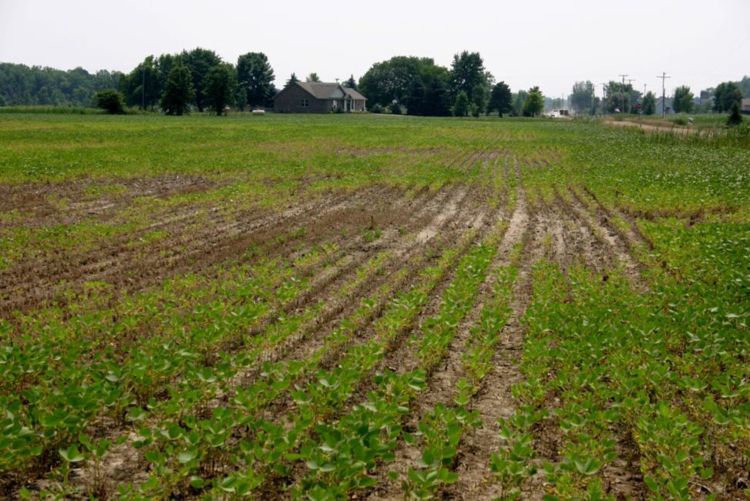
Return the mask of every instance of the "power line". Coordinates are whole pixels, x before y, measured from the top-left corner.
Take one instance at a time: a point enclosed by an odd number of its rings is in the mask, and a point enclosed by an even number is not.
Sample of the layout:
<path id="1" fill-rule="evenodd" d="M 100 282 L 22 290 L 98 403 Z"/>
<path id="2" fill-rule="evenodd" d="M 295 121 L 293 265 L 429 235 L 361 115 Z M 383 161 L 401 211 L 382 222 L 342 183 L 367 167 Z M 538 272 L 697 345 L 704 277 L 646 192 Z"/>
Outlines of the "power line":
<path id="1" fill-rule="evenodd" d="M 660 76 L 656 77 L 662 79 L 662 88 L 663 92 L 662 97 L 662 117 L 665 117 L 666 113 L 665 89 L 665 80 L 669 78 L 671 78 L 671 76 L 667 76 L 665 72 Z"/>

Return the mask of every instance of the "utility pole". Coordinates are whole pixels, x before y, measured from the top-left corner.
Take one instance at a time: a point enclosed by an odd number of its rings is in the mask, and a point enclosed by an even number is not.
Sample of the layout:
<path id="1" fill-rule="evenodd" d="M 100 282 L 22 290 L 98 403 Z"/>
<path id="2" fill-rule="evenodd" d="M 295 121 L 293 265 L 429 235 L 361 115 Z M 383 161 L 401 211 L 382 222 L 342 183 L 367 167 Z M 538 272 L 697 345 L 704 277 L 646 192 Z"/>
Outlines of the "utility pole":
<path id="1" fill-rule="evenodd" d="M 628 98 L 627 102 L 628 106 L 627 107 L 629 112 L 632 112 L 632 108 L 631 101 L 633 96 L 632 95 L 632 82 L 636 82 L 636 79 L 627 79 L 628 83 L 631 87 L 631 90 L 628 91 Z"/>
<path id="2" fill-rule="evenodd" d="M 605 103 L 607 84 L 603 82 L 602 84 L 601 82 L 602 88 L 601 109 L 603 116 L 605 113 L 605 108 L 606 110 Z"/>
<path id="3" fill-rule="evenodd" d="M 621 108 L 622 108 L 621 112 L 626 112 L 625 91 L 625 78 L 630 75 L 626 74 L 621 74 L 619 75 L 622 79 L 622 86 L 620 94 L 622 98 L 622 104 Z"/>
<path id="4" fill-rule="evenodd" d="M 665 80 L 669 78 L 671 78 L 671 76 L 667 76 L 665 72 L 660 76 L 656 77 L 662 79 L 662 88 L 663 92 L 662 97 L 662 117 L 665 117 L 666 112 L 665 91 Z"/>

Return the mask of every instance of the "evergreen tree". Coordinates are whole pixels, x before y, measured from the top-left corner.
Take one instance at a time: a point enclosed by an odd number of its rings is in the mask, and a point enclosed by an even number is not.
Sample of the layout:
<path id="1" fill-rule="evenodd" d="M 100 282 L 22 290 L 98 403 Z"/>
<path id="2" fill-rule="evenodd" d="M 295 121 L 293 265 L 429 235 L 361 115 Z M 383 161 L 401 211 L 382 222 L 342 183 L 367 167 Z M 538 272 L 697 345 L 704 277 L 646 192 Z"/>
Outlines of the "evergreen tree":
<path id="1" fill-rule="evenodd" d="M 349 79 L 346 80 L 343 84 L 344 87 L 350 88 L 358 91 L 358 87 L 356 81 L 353 76 L 353 74 L 351 74 Z"/>
<path id="2" fill-rule="evenodd" d="M 189 69 L 182 64 L 177 64 L 171 68 L 164 86 L 164 91 L 161 98 L 161 107 L 164 112 L 169 115 L 182 115 L 189 110 L 189 104 L 193 101 L 195 94 Z"/>
<path id="3" fill-rule="evenodd" d="M 740 107 L 738 102 L 734 102 L 731 107 L 729 116 L 726 122 L 728 126 L 737 126 L 743 123 L 743 118 L 740 112 Z"/>
<path id="4" fill-rule="evenodd" d="M 289 86 L 298 82 L 299 82 L 299 80 L 295 73 L 293 72 L 290 77 L 287 81 L 285 85 L 285 87 L 289 87 Z"/>

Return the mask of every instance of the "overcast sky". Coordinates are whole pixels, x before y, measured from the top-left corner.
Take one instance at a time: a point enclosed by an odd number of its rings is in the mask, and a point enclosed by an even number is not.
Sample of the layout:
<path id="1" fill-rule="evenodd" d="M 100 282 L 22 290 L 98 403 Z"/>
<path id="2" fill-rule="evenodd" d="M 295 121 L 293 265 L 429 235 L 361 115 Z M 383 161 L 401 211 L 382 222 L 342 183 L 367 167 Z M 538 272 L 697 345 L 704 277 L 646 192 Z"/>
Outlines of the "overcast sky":
<path id="1" fill-rule="evenodd" d="M 655 77 L 663 71 L 672 76 L 667 82 L 668 91 L 684 83 L 696 90 L 750 74 L 750 0 L 584 0 L 490 1 L 464 0 L 449 2 L 439 0 L 319 1 L 132 0 L 128 2 L 103 0 L 0 0 L 0 61 L 69 69 L 80 66 L 90 71 L 101 69 L 129 71 L 146 55 L 177 52 L 199 46 L 215 50 L 224 60 L 235 63 L 239 54 L 260 50 L 268 55 L 280 87 L 293 71 L 300 77 L 316 71 L 324 81 L 360 76 L 374 63 L 398 55 L 427 56 L 448 67 L 454 53 L 464 50 L 479 51 L 497 80 L 505 80 L 513 90 L 539 85 L 545 94 L 554 97 L 569 93 L 574 80 L 592 80 L 600 94 L 601 83 L 628 73 L 637 89 L 661 90 L 661 81 Z"/>

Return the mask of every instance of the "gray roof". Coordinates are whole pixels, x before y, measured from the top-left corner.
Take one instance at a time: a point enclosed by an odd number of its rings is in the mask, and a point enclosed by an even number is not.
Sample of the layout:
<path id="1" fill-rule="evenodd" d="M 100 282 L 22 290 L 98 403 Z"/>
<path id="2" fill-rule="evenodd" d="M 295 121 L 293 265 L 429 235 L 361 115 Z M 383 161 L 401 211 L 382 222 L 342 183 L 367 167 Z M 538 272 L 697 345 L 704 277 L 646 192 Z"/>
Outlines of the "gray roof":
<path id="1" fill-rule="evenodd" d="M 351 88 L 345 87 L 343 87 L 347 95 L 349 95 L 352 99 L 359 100 L 365 100 L 368 99 L 356 90 Z"/>
<path id="2" fill-rule="evenodd" d="M 353 99 L 362 100 L 367 99 L 356 91 L 352 89 L 345 88 L 341 84 L 337 83 L 313 82 L 302 82 L 300 81 L 296 83 L 316 98 L 324 100 L 327 99 L 341 98 L 344 94 L 348 95 Z"/>

